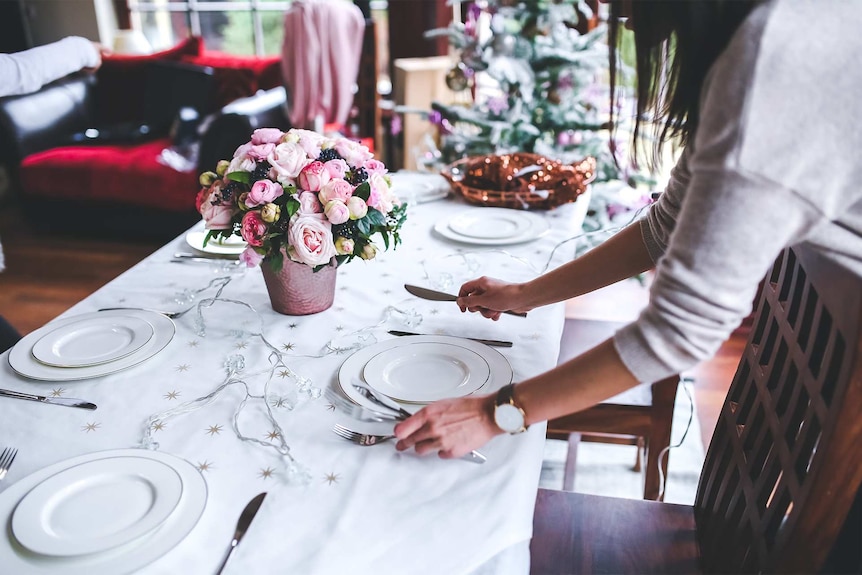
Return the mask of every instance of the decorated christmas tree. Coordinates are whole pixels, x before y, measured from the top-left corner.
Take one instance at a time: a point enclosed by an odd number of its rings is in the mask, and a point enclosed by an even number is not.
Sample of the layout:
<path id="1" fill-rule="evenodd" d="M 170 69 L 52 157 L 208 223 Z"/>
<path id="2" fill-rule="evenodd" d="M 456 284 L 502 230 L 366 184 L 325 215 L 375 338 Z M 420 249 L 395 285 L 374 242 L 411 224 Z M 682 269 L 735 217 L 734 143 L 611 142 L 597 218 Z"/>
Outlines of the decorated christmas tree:
<path id="1" fill-rule="evenodd" d="M 441 160 L 448 163 L 463 156 L 517 151 L 532 152 L 572 162 L 591 155 L 598 160 L 597 182 L 625 178 L 609 150 L 609 97 L 607 85 L 608 52 L 604 26 L 582 33 L 578 31 L 578 22 L 593 15 L 586 2 L 575 0 L 480 0 L 469 6 L 463 23 L 454 23 L 445 29 L 429 31 L 428 36 L 446 34 L 461 58 L 447 75 L 447 85 L 454 91 L 469 95 L 469 103 L 448 105 L 434 103 L 428 119 L 439 125 Z"/>

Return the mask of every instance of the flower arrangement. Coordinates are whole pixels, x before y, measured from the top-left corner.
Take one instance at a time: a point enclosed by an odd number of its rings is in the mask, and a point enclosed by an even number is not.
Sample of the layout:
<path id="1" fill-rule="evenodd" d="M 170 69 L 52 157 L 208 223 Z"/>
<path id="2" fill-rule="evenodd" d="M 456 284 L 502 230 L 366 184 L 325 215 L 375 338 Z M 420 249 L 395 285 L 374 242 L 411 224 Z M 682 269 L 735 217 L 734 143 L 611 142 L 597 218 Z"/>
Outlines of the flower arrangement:
<path id="1" fill-rule="evenodd" d="M 367 147 L 346 138 L 329 138 L 309 130 L 291 129 L 286 132 L 273 128 L 262 128 L 254 131 L 249 142 L 239 146 L 232 159 L 219 161 L 216 171 L 201 173 L 196 205 L 208 230 L 204 245 L 211 239 L 239 235 L 249 244 L 239 259 L 249 267 L 255 267 L 265 260 L 276 272 L 282 268 L 284 253 L 292 260 L 319 269 L 335 258 L 339 265 L 358 257 L 365 260 L 373 259 L 379 249 L 370 238 L 379 233 L 386 249 L 400 243 L 399 230 L 406 217 L 405 208 L 392 191 L 385 164 L 374 159 Z"/>

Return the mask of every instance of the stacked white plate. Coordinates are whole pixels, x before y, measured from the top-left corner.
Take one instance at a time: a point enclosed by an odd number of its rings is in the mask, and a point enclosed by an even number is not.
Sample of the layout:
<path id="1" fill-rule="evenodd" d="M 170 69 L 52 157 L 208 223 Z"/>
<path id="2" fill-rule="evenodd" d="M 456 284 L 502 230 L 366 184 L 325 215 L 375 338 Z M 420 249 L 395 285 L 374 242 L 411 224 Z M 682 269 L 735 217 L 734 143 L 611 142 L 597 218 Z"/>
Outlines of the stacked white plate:
<path id="1" fill-rule="evenodd" d="M 392 190 L 400 200 L 416 204 L 424 203 L 445 198 L 451 193 L 451 185 L 442 175 L 425 172 L 401 170 L 390 174 Z"/>
<path id="2" fill-rule="evenodd" d="M 523 243 L 535 240 L 546 234 L 550 228 L 548 223 L 542 216 L 529 212 L 505 208 L 483 207 L 463 211 L 437 223 L 434 228 L 436 233 L 447 239 L 466 244 L 491 246 Z"/>
<path id="3" fill-rule="evenodd" d="M 374 408 L 374 404 L 357 391 L 352 382 L 360 380 L 376 391 L 393 399 L 413 412 L 418 406 L 446 398 L 461 397 L 472 394 L 484 394 L 496 390 L 512 381 L 513 371 L 507 359 L 497 351 L 487 345 L 463 338 L 429 335 L 425 336 L 406 336 L 377 343 L 361 349 L 346 359 L 339 370 L 337 381 L 345 396 L 358 405 Z"/>
<path id="4" fill-rule="evenodd" d="M 154 356 L 172 340 L 176 330 L 173 320 L 161 314 L 146 310 L 112 310 L 82 314 L 54 321 L 28 334 L 15 345 L 7 357 L 13 370 L 25 377 L 47 381 L 72 381 L 102 376 L 129 368 Z"/>
<path id="5" fill-rule="evenodd" d="M 246 248 L 247 244 L 241 237 L 233 235 L 228 238 L 212 238 L 204 245 L 205 238 L 208 232 L 204 231 L 192 231 L 187 233 L 185 238 L 187 244 L 195 250 L 207 254 L 217 256 L 227 256 L 238 257 Z"/>
<path id="6" fill-rule="evenodd" d="M 202 476 L 191 463 L 169 454 L 140 449 L 121 449 L 87 454 L 51 465 L 16 482 L 0 494 L 0 519 L 7 527 L 4 537 L 0 537 L 0 564 L 3 572 L 16 574 L 45 573 L 68 575 L 100 573 L 120 574 L 134 571 L 162 556 L 184 539 L 200 518 L 207 500 L 207 486 Z"/>

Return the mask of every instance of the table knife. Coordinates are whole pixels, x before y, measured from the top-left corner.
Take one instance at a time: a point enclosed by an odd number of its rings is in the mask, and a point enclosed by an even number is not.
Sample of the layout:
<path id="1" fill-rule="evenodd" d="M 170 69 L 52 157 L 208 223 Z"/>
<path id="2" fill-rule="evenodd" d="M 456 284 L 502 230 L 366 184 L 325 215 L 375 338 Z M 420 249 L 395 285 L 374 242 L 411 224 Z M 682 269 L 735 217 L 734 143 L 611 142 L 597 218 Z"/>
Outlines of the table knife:
<path id="1" fill-rule="evenodd" d="M 26 393 L 10 390 L 0 389 L 0 397 L 4 397 L 34 401 L 49 404 L 93 410 L 97 409 L 96 404 L 80 399 L 73 398 L 53 397 L 49 397 Z"/>
<path id="2" fill-rule="evenodd" d="M 403 285 L 406 290 L 415 296 L 423 299 L 435 301 L 457 301 L 457 296 L 443 292 L 442 292 L 408 284 Z M 505 311 L 501 313 L 522 317 L 526 317 L 526 312 Z"/>
<path id="3" fill-rule="evenodd" d="M 507 341 L 476 338 L 464 338 L 491 346 L 504 347 L 512 347 L 514 342 Z M 417 333 L 395 330 L 389 330 L 389 333 L 396 336 L 413 336 L 422 335 Z M 452 336 L 456 338 L 461 336 Z"/>
<path id="4" fill-rule="evenodd" d="M 232 554 L 235 549 L 244 536 L 268 492 L 262 492 L 249 501 L 243 510 L 237 523 L 234 535 L 227 553 L 224 558 L 216 573 L 217 575 L 221 574 Z"/>

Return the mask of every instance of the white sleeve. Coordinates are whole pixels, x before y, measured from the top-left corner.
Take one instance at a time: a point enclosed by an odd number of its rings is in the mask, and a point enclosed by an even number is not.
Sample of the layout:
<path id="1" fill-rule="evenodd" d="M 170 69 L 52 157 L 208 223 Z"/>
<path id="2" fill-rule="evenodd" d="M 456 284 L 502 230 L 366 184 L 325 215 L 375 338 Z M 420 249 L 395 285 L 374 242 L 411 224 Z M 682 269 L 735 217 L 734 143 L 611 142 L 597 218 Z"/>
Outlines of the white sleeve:
<path id="1" fill-rule="evenodd" d="M 640 220 L 641 233 L 645 245 L 652 260 L 655 264 L 666 251 L 676 224 L 691 177 L 688 165 L 689 151 L 690 146 L 686 146 L 670 175 L 670 179 L 664 192 L 660 195 L 658 200 L 650 209 L 645 217 Z"/>
<path id="2" fill-rule="evenodd" d="M 65 38 L 57 42 L 13 54 L 0 54 L 0 96 L 19 95 L 35 92 L 48 83 L 84 68 L 97 66 L 100 62 L 100 54 L 92 42 L 84 38 L 75 36 Z"/>

